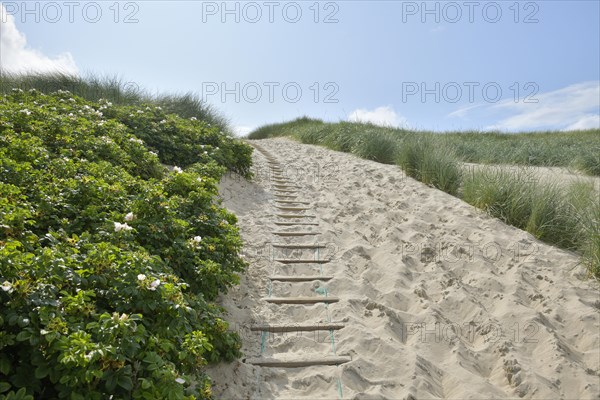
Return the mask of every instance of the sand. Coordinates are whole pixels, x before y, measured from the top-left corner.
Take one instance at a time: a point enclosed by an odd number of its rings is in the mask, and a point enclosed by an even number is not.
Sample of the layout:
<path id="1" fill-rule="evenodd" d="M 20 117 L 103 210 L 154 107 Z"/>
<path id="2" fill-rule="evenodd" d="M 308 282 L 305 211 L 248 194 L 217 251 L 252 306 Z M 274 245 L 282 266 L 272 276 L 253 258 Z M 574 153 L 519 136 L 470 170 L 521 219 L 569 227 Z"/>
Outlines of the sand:
<path id="1" fill-rule="evenodd" d="M 233 326 L 243 337 L 244 360 L 211 366 L 206 371 L 215 379 L 214 394 L 217 399 L 434 399 L 438 398 L 459 399 L 600 399 L 600 293 L 598 283 L 589 279 L 577 255 L 540 242 L 527 233 L 507 225 L 456 198 L 405 176 L 398 167 L 362 160 L 351 155 L 281 139 L 257 141 L 268 154 L 280 161 L 288 178 L 300 186 L 299 197 L 310 203 L 304 213 L 314 215 L 319 226 L 285 227 L 275 225 L 274 183 L 262 153 L 255 151 L 256 178 L 252 183 L 230 175 L 219 186 L 226 207 L 238 215 L 246 256 L 251 263 L 240 284 L 220 299 Z M 257 357 L 290 360 L 331 356 L 349 356 L 353 360 L 342 365 L 295 368 L 258 367 L 245 362 Z M 328 332 L 251 333 L 250 326 L 269 324 L 321 324 L 329 321 L 345 325 L 331 337 Z M 314 258 L 313 250 L 297 250 L 290 254 L 271 247 L 271 243 L 324 243 L 318 259 L 332 259 L 328 264 L 283 265 L 272 258 Z M 326 295 L 341 299 L 335 304 L 293 305 L 268 304 L 264 299 L 270 297 Z M 332 275 L 329 282 L 270 283 L 269 275 Z M 273 236 L 272 231 L 320 231 L 320 236 L 284 239 Z"/>

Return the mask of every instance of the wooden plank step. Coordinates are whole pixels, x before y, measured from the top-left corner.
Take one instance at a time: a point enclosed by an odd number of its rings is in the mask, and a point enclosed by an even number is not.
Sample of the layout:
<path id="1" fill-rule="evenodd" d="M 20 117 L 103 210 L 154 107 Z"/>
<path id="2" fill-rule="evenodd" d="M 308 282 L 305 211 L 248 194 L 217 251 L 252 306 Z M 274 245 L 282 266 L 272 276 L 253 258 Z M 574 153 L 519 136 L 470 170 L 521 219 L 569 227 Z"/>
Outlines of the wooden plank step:
<path id="1" fill-rule="evenodd" d="M 264 298 L 263 300 L 270 303 L 277 304 L 310 304 L 325 303 L 327 304 L 339 302 L 339 298 L 333 297 L 322 297 L 272 297 Z"/>
<path id="2" fill-rule="evenodd" d="M 296 214 L 298 215 L 292 214 L 275 214 L 276 217 L 285 218 L 315 218 L 318 217 L 314 215 Z"/>
<path id="3" fill-rule="evenodd" d="M 279 200 L 275 199 L 275 201 L 279 203 L 290 204 L 303 204 L 308 205 L 311 203 L 307 201 L 295 200 Z"/>
<path id="4" fill-rule="evenodd" d="M 276 225 L 283 226 L 318 226 L 319 224 L 320 223 L 312 222 L 281 222 L 277 221 L 273 223 Z"/>
<path id="5" fill-rule="evenodd" d="M 273 333 L 295 332 L 306 331 L 304 332 L 320 331 L 324 331 L 339 330 L 345 327 L 343 324 L 324 323 L 322 324 L 300 325 L 293 324 L 281 325 L 274 325 L 252 326 L 250 328 L 251 331 L 263 331 Z"/>
<path id="6" fill-rule="evenodd" d="M 300 188 L 302 187 L 297 185 L 283 184 L 273 184 L 272 186 L 280 188 Z"/>
<path id="7" fill-rule="evenodd" d="M 289 276 L 278 275 L 269 277 L 269 279 L 273 281 L 290 282 L 298 282 L 317 281 L 319 280 L 324 281 L 328 281 L 334 278 L 331 276 L 314 275 L 310 276 L 309 275 L 303 276 Z"/>
<path id="8" fill-rule="evenodd" d="M 264 367 L 285 368 L 298 368 L 314 366 L 321 366 L 338 365 L 352 361 L 351 357 L 347 356 L 325 356 L 327 357 L 311 358 L 305 358 L 293 360 L 287 360 L 271 358 L 256 358 L 246 359 L 246 363 Z"/>
<path id="9" fill-rule="evenodd" d="M 285 199 L 295 199 L 299 196 L 297 195 L 290 195 L 274 194 L 275 197 Z"/>
<path id="10" fill-rule="evenodd" d="M 278 243 L 274 243 L 271 247 L 278 248 L 300 249 L 309 249 L 324 248 L 328 247 L 324 244 L 317 244 L 319 243 L 311 244 L 294 244 Z"/>
<path id="11" fill-rule="evenodd" d="M 296 236 L 301 236 L 318 235 L 321 233 L 317 232 L 281 232 L 273 231 L 275 232 L 270 232 L 274 235 L 283 236 L 287 236 L 291 237 Z"/>
<path id="12" fill-rule="evenodd" d="M 274 261 L 279 262 L 285 264 L 295 264 L 306 263 L 319 264 L 323 264 L 331 262 L 332 261 L 327 259 L 321 260 L 301 259 L 274 259 Z"/>
<path id="13" fill-rule="evenodd" d="M 275 207 L 281 210 L 290 211 L 302 211 L 309 210 L 312 208 L 308 207 L 301 207 L 285 206 L 281 206 L 275 205 Z"/>
<path id="14" fill-rule="evenodd" d="M 276 192 L 283 193 L 297 193 L 300 191 L 296 190 L 289 190 L 279 189 L 275 189 Z"/>

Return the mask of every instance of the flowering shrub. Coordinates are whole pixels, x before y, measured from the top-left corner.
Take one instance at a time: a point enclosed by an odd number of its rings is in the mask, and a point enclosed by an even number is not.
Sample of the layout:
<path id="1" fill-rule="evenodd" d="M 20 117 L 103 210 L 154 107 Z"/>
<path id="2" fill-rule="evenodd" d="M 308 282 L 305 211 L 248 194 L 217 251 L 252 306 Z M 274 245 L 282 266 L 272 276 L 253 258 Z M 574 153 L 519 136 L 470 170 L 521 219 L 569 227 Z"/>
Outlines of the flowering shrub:
<path id="1" fill-rule="evenodd" d="M 210 382 L 201 369 L 208 361 L 229 360 L 239 357 L 239 338 L 221 317 L 223 311 L 211 301 L 238 281 L 237 274 L 247 266 L 238 255 L 242 245 L 234 216 L 218 205 L 216 184 L 227 168 L 250 171 L 245 144 L 203 128 L 202 122 L 183 120 L 173 115 L 161 115 L 159 110 L 137 112 L 105 103 L 89 103 L 66 92 L 51 94 L 17 91 L 0 98 L 0 399 L 56 398 L 87 399 L 121 398 L 168 399 L 210 398 Z M 176 162 L 182 167 L 169 172 L 160 162 Z M 210 151 L 199 154 L 194 152 L 203 138 Z M 154 128 L 154 119 L 165 120 L 169 130 Z M 154 129 L 139 133 L 133 124 Z M 131 119 L 120 120 L 121 116 L 131 114 Z M 244 149 L 236 160 L 237 149 Z"/>
<path id="2" fill-rule="evenodd" d="M 185 167 L 198 162 L 204 163 L 213 160 L 229 169 L 246 177 L 250 176 L 251 157 L 252 151 L 250 146 L 221 132 L 219 127 L 213 126 L 207 122 L 199 120 L 194 117 L 188 119 L 180 118 L 173 114 L 167 115 L 160 106 L 148 104 L 141 107 L 135 106 L 114 107 L 112 105 L 103 110 L 105 114 L 120 121 L 128 128 L 129 132 L 136 135 L 152 149 L 158 152 L 158 156 L 163 163 L 170 165 L 177 165 Z"/>

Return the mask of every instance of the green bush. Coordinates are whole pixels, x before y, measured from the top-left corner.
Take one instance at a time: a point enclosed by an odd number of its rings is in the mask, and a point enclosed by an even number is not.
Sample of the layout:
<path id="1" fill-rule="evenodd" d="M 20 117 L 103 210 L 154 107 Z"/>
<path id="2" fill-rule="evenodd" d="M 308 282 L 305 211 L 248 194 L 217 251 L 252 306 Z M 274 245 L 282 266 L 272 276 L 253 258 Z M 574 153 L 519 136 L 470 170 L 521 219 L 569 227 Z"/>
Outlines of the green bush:
<path id="1" fill-rule="evenodd" d="M 400 142 L 396 161 L 408 175 L 422 182 L 433 186 L 450 194 L 456 194 L 461 184 L 461 171 L 455 156 L 443 146 L 439 146 L 435 141 L 425 136 L 407 136 Z"/>
<path id="2" fill-rule="evenodd" d="M 228 168 L 249 171 L 246 146 L 200 122 L 164 114 L 154 107 L 135 114 L 132 107 L 89 102 L 64 91 L 48 95 L 35 91 L 16 90 L 0 100 L 0 398 L 68 398 L 72 399 L 137 398 L 210 398 L 210 381 L 201 368 L 208 362 L 238 358 L 241 341 L 222 318 L 223 311 L 211 301 L 238 281 L 238 275 L 247 265 L 238 255 L 242 245 L 234 216 L 218 205 L 216 184 Z M 190 168 L 169 171 L 161 165 L 161 160 L 181 161 Z M 194 154 L 195 147 L 203 145 L 208 153 Z M 243 149 L 241 159 L 235 159 L 238 149 Z M 159 117 L 169 121 L 162 127 Z"/>
<path id="3" fill-rule="evenodd" d="M 600 205 L 597 200 L 597 191 L 590 185 L 574 184 L 566 189 L 552 182 L 539 182 L 536 177 L 525 171 L 508 171 L 495 168 L 484 168 L 465 175 L 462 198 L 469 203 L 484 210 L 507 223 L 527 231 L 540 240 L 568 249 L 581 251 L 592 275 L 600 278 Z"/>

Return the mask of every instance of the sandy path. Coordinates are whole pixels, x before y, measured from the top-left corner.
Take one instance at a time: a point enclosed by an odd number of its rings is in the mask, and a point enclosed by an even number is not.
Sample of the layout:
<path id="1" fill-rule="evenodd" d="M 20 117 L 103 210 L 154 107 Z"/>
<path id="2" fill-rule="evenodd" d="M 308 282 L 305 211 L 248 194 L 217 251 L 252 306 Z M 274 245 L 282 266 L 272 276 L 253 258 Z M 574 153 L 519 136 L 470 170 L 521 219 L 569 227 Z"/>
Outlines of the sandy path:
<path id="1" fill-rule="evenodd" d="M 302 333 L 262 335 L 248 330 L 251 325 L 321 323 L 331 320 L 346 325 L 334 334 L 335 353 L 351 355 L 352 361 L 343 365 L 290 369 L 256 367 L 242 361 L 210 367 L 209 374 L 224 383 L 213 388 L 217 399 L 322 398 L 337 399 L 341 397 L 363 399 L 447 398 L 460 399 L 473 398 L 600 399 L 600 293 L 596 282 L 585 280 L 585 272 L 575 255 L 538 242 L 531 235 L 493 219 L 460 200 L 404 176 L 399 168 L 363 160 L 350 155 L 280 139 L 257 142 L 284 165 L 286 175 L 300 186 L 300 193 L 321 225 L 300 229 L 322 232 L 317 241 L 328 246 L 320 256 L 334 259 L 322 267 L 324 274 L 335 277 L 327 283 L 270 283 L 268 276 L 275 274 L 317 274 L 321 267 L 289 266 L 272 261 L 272 231 L 283 229 L 275 224 L 272 182 L 262 154 L 256 152 L 257 179 L 252 183 L 230 177 L 220 184 L 225 205 L 237 214 L 248 257 L 253 262 L 238 288 L 222 298 L 233 327 L 243 336 L 245 357 L 278 356 L 297 358 L 313 354 L 332 355 L 331 338 L 325 334 Z M 324 288 L 341 302 L 329 305 L 270 305 L 262 299 L 268 296 L 317 296 Z M 303 250 L 293 254 L 273 254 L 277 257 L 304 257 L 311 255 Z M 294 242 L 315 242 L 310 238 L 296 238 Z"/>

